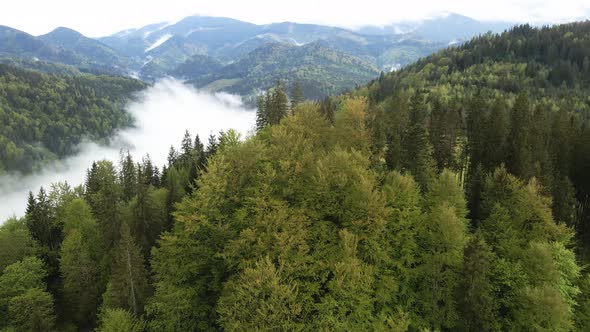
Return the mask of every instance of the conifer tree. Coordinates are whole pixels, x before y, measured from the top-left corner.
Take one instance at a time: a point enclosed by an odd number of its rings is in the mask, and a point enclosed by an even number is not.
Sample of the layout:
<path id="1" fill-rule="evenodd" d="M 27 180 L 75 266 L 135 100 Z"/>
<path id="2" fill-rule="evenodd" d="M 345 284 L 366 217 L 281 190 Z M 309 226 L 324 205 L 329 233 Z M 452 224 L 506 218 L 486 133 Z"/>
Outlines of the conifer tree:
<path id="1" fill-rule="evenodd" d="M 128 151 L 126 156 L 121 159 L 120 167 L 119 180 L 123 189 L 123 200 L 127 201 L 131 200 L 136 194 L 137 170 L 134 162 L 132 157 Z"/>
<path id="2" fill-rule="evenodd" d="M 465 331 L 492 331 L 497 330 L 496 313 L 497 308 L 495 304 L 493 284 L 492 281 L 493 273 L 494 256 L 490 248 L 480 236 L 476 234 L 467 244 L 465 248 L 464 255 L 465 260 L 462 272 L 462 279 L 459 288 L 458 306 L 460 314 L 459 327 Z"/>
<path id="3" fill-rule="evenodd" d="M 277 82 L 271 93 L 270 109 L 267 111 L 268 125 L 275 125 L 279 124 L 282 119 L 288 114 L 289 106 L 288 102 L 288 98 L 286 94 L 283 89 L 282 84 L 279 80 Z"/>
<path id="4" fill-rule="evenodd" d="M 27 208 L 27 217 L 26 215 L 27 226 L 32 236 L 40 245 L 45 247 L 49 250 L 54 250 L 59 246 L 58 239 L 54 239 L 55 232 L 53 228 L 56 227 L 54 218 L 53 217 L 53 212 L 45 190 L 42 186 L 36 198 L 33 198 L 31 193 L 29 196 Z"/>
<path id="5" fill-rule="evenodd" d="M 118 181 L 117 174 L 113 165 L 110 161 L 99 161 L 92 168 L 86 181 L 87 186 L 86 197 L 87 201 L 90 206 L 98 224 L 104 244 L 105 250 L 109 251 L 114 245 L 119 235 L 119 230 L 122 218 L 121 213 L 121 205 L 122 189 Z"/>
<path id="6" fill-rule="evenodd" d="M 305 98 L 299 81 L 296 81 L 293 85 L 293 86 L 291 90 L 291 109 L 293 109 L 298 105 L 305 101 Z"/>
<path id="7" fill-rule="evenodd" d="M 120 229 L 120 237 L 113 251 L 113 260 L 111 268 L 111 274 L 107 289 L 103 297 L 105 301 L 103 305 L 107 308 L 121 308 L 127 310 L 137 316 L 143 313 L 143 309 L 147 299 L 148 291 L 148 285 L 147 274 L 144 264 L 144 258 L 139 248 L 132 239 L 128 225 L 123 223 Z"/>
<path id="8" fill-rule="evenodd" d="M 185 162 L 192 156 L 193 148 L 192 139 L 190 134 L 188 130 L 186 130 L 183 138 L 181 144 L 181 159 L 185 160 Z"/>
<path id="9" fill-rule="evenodd" d="M 175 162 L 178 157 L 178 154 L 172 145 L 169 150 L 169 152 L 167 158 L 168 165 L 171 167 Z"/>
<path id="10" fill-rule="evenodd" d="M 289 101 L 287 96 L 283 89 L 280 81 L 277 81 L 275 86 L 264 94 L 258 97 L 257 102 L 256 124 L 257 130 L 261 130 L 268 125 L 276 125 L 288 114 L 289 106 Z"/>
<path id="11" fill-rule="evenodd" d="M 266 93 L 258 96 L 257 99 L 256 123 L 256 129 L 259 131 L 265 128 L 268 123 L 268 112 L 270 105 L 270 93 Z"/>
<path id="12" fill-rule="evenodd" d="M 90 208 L 84 200 L 75 198 L 66 208 L 64 219 L 66 236 L 60 250 L 60 270 L 63 280 L 64 297 L 67 303 L 66 311 L 71 319 L 81 326 L 90 326 L 94 323 L 100 294 L 104 286 L 103 273 L 101 269 L 102 251 L 97 223 L 92 216 Z"/>
<path id="13" fill-rule="evenodd" d="M 487 106 L 479 90 L 469 103 L 469 109 L 466 120 L 467 124 L 467 147 L 469 156 L 470 170 L 472 171 L 476 169 L 478 165 L 483 164 L 487 153 L 485 150 L 485 124 L 487 120 Z"/>
<path id="14" fill-rule="evenodd" d="M 501 99 L 497 99 L 493 105 L 485 127 L 485 143 L 484 166 L 486 171 L 492 171 L 506 161 L 507 155 L 507 139 L 509 132 L 509 123 L 504 103 Z"/>
<path id="15" fill-rule="evenodd" d="M 533 174 L 533 168 L 530 141 L 531 117 L 530 110 L 530 106 L 528 98 L 525 94 L 520 94 L 516 100 L 512 111 L 511 126 L 508 139 L 510 143 L 508 157 L 506 165 L 507 170 L 512 174 L 524 179 L 528 179 Z"/>
<path id="16" fill-rule="evenodd" d="M 417 230 L 424 217 L 420 202 L 421 198 L 419 186 L 410 175 L 402 175 L 397 172 L 392 172 L 385 177 L 382 188 L 386 201 L 386 205 L 389 209 L 386 236 L 386 242 L 384 246 L 388 256 L 377 276 L 386 280 L 385 276 L 390 275 L 389 288 L 398 283 L 395 291 L 385 288 L 388 286 L 385 282 L 381 283 L 387 291 L 379 291 L 375 293 L 380 296 L 392 296 L 393 298 L 385 302 L 384 306 L 390 309 L 397 305 L 405 311 L 409 310 L 417 299 L 416 290 L 412 285 L 413 275 L 413 270 L 418 261 L 419 255 L 419 249 L 417 241 Z"/>
<path id="17" fill-rule="evenodd" d="M 411 97 L 410 104 L 410 112 L 409 117 L 410 121 L 410 125 L 402 140 L 403 148 L 403 168 L 412 174 L 423 190 L 427 189 L 428 184 L 434 176 L 435 167 L 435 163 L 432 157 L 432 148 L 430 144 L 429 139 L 426 121 L 427 121 L 427 111 L 424 102 L 424 96 L 418 91 Z"/>
<path id="18" fill-rule="evenodd" d="M 207 145 L 205 153 L 207 157 L 207 159 L 216 154 L 218 147 L 219 142 L 218 141 L 217 137 L 213 134 L 210 134 Z"/>
<path id="19" fill-rule="evenodd" d="M 327 120 L 331 123 L 334 123 L 335 117 L 336 106 L 329 97 L 325 97 L 319 104 L 319 111 L 324 117 Z"/>

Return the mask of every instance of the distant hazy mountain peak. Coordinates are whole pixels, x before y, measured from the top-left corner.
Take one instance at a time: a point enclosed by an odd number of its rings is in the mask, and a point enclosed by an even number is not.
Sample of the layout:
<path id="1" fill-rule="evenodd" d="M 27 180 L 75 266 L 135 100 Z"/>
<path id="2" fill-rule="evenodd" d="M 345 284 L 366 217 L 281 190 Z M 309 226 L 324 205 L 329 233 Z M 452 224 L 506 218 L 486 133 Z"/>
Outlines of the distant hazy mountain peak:
<path id="1" fill-rule="evenodd" d="M 72 35 L 81 36 L 83 35 L 79 32 L 70 28 L 61 26 L 56 28 L 55 29 L 45 35 L 54 34 L 63 34 L 61 35 L 67 34 Z"/>
<path id="2" fill-rule="evenodd" d="M 501 32 L 513 25 L 513 23 L 505 22 L 494 22 L 480 21 L 464 15 L 448 11 L 444 11 L 434 14 L 430 17 L 419 21 L 403 21 L 384 26 L 365 26 L 356 30 L 361 33 L 371 35 L 406 34 L 412 34 L 416 37 L 438 42 L 450 43 L 456 41 L 462 41 L 482 33 L 490 31 L 495 32 Z"/>
<path id="3" fill-rule="evenodd" d="M 120 31 L 112 35 L 114 37 L 121 38 L 126 36 L 138 30 L 135 28 L 130 28 L 132 29 L 128 29 L 121 31 Z"/>

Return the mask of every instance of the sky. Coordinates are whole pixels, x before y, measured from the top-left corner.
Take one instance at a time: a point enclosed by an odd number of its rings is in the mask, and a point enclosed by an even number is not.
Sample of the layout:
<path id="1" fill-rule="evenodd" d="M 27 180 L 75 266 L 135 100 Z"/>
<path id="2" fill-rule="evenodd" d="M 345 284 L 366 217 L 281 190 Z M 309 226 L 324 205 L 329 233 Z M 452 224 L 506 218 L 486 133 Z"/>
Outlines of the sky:
<path id="1" fill-rule="evenodd" d="M 402 0 L 301 0 L 291 1 L 269 0 L 168 0 L 161 1 L 145 0 L 103 0 L 99 1 L 77 0 L 4 0 L 0 14 L 0 24 L 16 28 L 35 35 L 46 33 L 60 26 L 72 28 L 90 37 L 98 37 L 112 34 L 122 30 L 139 27 L 152 23 L 174 21 L 190 15 L 204 15 L 229 17 L 259 24 L 288 21 L 303 23 L 314 23 L 353 28 L 365 25 L 385 25 L 405 20 L 419 20 L 439 15 L 446 12 L 454 12 L 484 21 L 504 21 L 522 23 L 527 22 L 536 24 L 559 23 L 590 18 L 590 0 L 495 0 L 491 1 L 469 0 Z"/>

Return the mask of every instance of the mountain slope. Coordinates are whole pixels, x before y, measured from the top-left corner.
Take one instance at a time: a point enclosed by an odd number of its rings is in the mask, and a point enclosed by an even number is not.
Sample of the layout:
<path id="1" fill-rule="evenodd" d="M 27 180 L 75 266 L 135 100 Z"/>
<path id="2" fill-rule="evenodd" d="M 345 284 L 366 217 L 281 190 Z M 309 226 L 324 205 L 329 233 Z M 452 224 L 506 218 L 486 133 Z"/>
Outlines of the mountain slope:
<path id="1" fill-rule="evenodd" d="M 115 50 L 104 44 L 94 39 L 88 38 L 74 30 L 62 27 L 59 27 L 47 34 L 37 37 L 38 39 L 57 46 L 83 56 L 92 61 L 99 63 L 110 64 L 116 67 L 123 68 L 127 67 L 129 64 L 127 59 L 119 54 Z"/>
<path id="2" fill-rule="evenodd" d="M 82 71 L 96 73 L 116 74 L 121 75 L 128 73 L 129 62 L 113 50 L 97 41 L 85 37 L 75 31 L 64 28 L 59 28 L 46 35 L 36 37 L 16 29 L 0 25 L 0 62 L 18 65 L 32 69 L 39 69 L 43 71 L 60 73 Z M 75 68 L 64 68 L 60 65 L 72 66 Z"/>
<path id="3" fill-rule="evenodd" d="M 198 54 L 191 57 L 186 61 L 175 69 L 172 73 L 175 76 L 184 79 L 189 79 L 199 77 L 213 73 L 219 72 L 223 68 L 223 64 L 219 61 L 214 58 L 204 55 L 198 55 Z"/>
<path id="4" fill-rule="evenodd" d="M 4 26 L 0 26 L 0 56 L 5 57 L 20 57 L 30 59 L 36 58 L 49 61 L 53 61 L 71 65 L 76 65 L 81 63 L 83 59 L 72 52 L 56 46 L 50 45 L 42 41 L 31 35 L 19 30 Z"/>
<path id="5" fill-rule="evenodd" d="M 449 48 L 423 59 L 399 71 L 382 76 L 356 92 L 369 98 L 371 103 L 385 110 L 379 123 L 387 123 L 379 130 L 384 156 L 391 168 L 402 169 L 406 167 L 392 156 L 404 149 L 399 147 L 403 139 L 404 126 L 422 126 L 422 130 L 428 133 L 429 143 L 433 149 L 432 156 L 440 167 L 452 168 L 465 176 L 471 212 L 479 221 L 483 220 L 485 199 L 481 195 L 482 185 L 496 168 L 501 167 L 525 181 L 530 180 L 552 199 L 551 208 L 556 220 L 577 230 L 580 255 L 590 256 L 590 178 L 587 173 L 590 168 L 590 100 L 588 93 L 590 86 L 590 21 L 548 27 L 534 28 L 528 25 L 517 26 L 502 34 L 488 34 L 475 38 L 461 46 Z M 412 109 L 425 110 L 417 120 L 408 117 Z M 409 96 L 413 96 L 409 107 Z"/>
<path id="6" fill-rule="evenodd" d="M 60 76 L 43 74 L 0 64 L 0 174 L 6 171 L 18 171 L 24 173 L 39 169 L 46 161 L 63 157 L 72 154 L 76 145 L 86 138 L 96 141 L 107 139 L 116 129 L 130 124 L 130 117 L 124 110 L 124 106 L 133 93 L 144 88 L 145 84 L 140 81 L 127 78 L 117 77 L 86 75 Z"/>
<path id="7" fill-rule="evenodd" d="M 150 62 L 150 67 L 138 69 L 140 76 L 152 77 L 158 73 L 166 72 L 179 65 L 189 57 L 196 54 L 211 56 L 225 63 L 235 62 L 261 46 L 274 43 L 298 46 L 318 41 L 325 41 L 328 46 L 345 53 L 363 58 L 384 70 L 409 64 L 420 56 L 428 54 L 447 45 L 439 42 L 434 43 L 414 38 L 408 43 L 408 36 L 392 34 L 377 36 L 365 35 L 352 31 L 336 27 L 288 22 L 258 25 L 227 18 L 199 16 L 192 16 L 175 23 L 163 23 L 147 26 L 140 29 L 124 31 L 99 40 L 121 52 L 137 59 L 144 63 Z M 405 50 L 402 56 L 396 50 Z"/>
<path id="8" fill-rule="evenodd" d="M 587 109 L 583 91 L 590 86 L 590 45 L 590 22 L 560 25 L 553 27 L 534 28 L 528 25 L 517 26 L 502 34 L 488 34 L 475 38 L 461 46 L 447 49 L 424 58 L 396 73 L 392 73 L 385 78 L 386 85 L 392 84 L 402 87 L 407 87 L 418 84 L 428 87 L 438 88 L 444 85 L 464 89 L 476 89 L 497 90 L 507 93 L 518 93 L 523 91 L 540 96 L 572 94 L 581 99 L 580 108 Z M 462 91 L 450 91 L 459 93 Z"/>
<path id="9" fill-rule="evenodd" d="M 207 75 L 191 80 L 198 86 L 214 90 L 222 90 L 243 95 L 255 94 L 258 89 L 267 89 L 274 85 L 277 80 L 282 80 L 287 87 L 297 82 L 301 84 L 304 94 L 307 98 L 314 99 L 322 98 L 327 95 L 336 93 L 360 83 L 365 82 L 376 76 L 379 72 L 377 68 L 365 60 L 336 51 L 328 47 L 321 41 L 300 46 L 294 46 L 277 43 L 266 45 L 255 50 L 242 59 L 225 67 L 211 75 Z"/>

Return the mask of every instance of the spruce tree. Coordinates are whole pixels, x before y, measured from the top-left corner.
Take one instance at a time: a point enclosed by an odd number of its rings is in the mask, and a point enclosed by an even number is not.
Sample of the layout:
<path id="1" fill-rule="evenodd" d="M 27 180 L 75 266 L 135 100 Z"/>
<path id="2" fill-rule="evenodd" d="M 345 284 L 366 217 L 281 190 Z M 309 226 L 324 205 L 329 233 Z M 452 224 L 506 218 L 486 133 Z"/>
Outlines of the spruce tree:
<path id="1" fill-rule="evenodd" d="M 103 297 L 105 301 L 103 305 L 107 308 L 121 308 L 127 310 L 137 316 L 143 313 L 143 309 L 147 299 L 148 291 L 148 284 L 147 273 L 144 264 L 144 258 L 139 247 L 134 242 L 127 224 L 123 223 L 120 228 L 120 237 L 113 251 L 113 261 L 111 267 L 111 274 L 107 289 Z"/>
<path id="2" fill-rule="evenodd" d="M 432 157 L 432 148 L 429 141 L 429 137 L 427 127 L 427 111 L 424 102 L 424 97 L 421 92 L 417 91 L 411 98 L 410 103 L 410 111 L 409 118 L 410 124 L 402 140 L 403 148 L 403 168 L 412 174 L 423 190 L 427 189 L 429 183 L 434 176 L 435 168 L 435 163 Z"/>
<path id="3" fill-rule="evenodd" d="M 125 157 L 122 157 L 120 165 L 119 180 L 123 189 L 123 200 L 127 201 L 131 200 L 136 194 L 137 170 L 135 164 L 128 150 Z"/>
<path id="4" fill-rule="evenodd" d="M 98 223 L 105 249 L 108 251 L 113 247 L 118 238 L 122 216 L 121 215 L 122 188 L 118 181 L 118 177 L 112 162 L 103 160 L 95 164 L 90 172 L 86 182 L 88 187 L 86 193 L 87 201 L 91 208 L 92 212 Z"/>
<path id="5" fill-rule="evenodd" d="M 520 94 L 516 100 L 512 111 L 511 126 L 508 139 L 510 143 L 508 153 L 506 167 L 509 172 L 521 178 L 526 179 L 530 178 L 533 174 L 532 153 L 530 145 L 531 115 L 529 100 L 525 94 Z"/>
<path id="6" fill-rule="evenodd" d="M 291 109 L 293 109 L 298 105 L 305 101 L 305 98 L 299 81 L 296 81 L 293 85 L 291 91 Z"/>
<path id="7" fill-rule="evenodd" d="M 270 100 L 270 109 L 267 110 L 267 120 L 269 125 L 275 125 L 279 124 L 282 119 L 288 114 L 289 106 L 288 102 L 288 98 L 286 94 L 283 89 L 281 82 L 277 81 L 276 85 L 272 90 Z"/>
<path id="8" fill-rule="evenodd" d="M 490 248 L 480 236 L 476 234 L 467 244 L 464 251 L 465 260 L 462 272 L 462 279 L 459 288 L 458 304 L 460 315 L 460 328 L 465 331 L 493 331 L 497 329 L 496 314 L 497 309 L 494 297 L 494 286 L 492 282 L 493 272 L 494 256 Z"/>
<path id="9" fill-rule="evenodd" d="M 268 111 L 270 104 L 269 102 L 270 96 L 269 92 L 258 96 L 257 99 L 256 123 L 256 129 L 259 131 L 265 128 L 268 123 Z"/>

